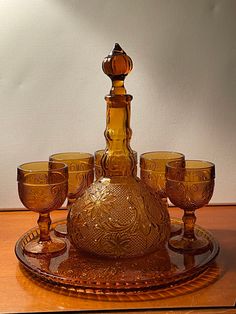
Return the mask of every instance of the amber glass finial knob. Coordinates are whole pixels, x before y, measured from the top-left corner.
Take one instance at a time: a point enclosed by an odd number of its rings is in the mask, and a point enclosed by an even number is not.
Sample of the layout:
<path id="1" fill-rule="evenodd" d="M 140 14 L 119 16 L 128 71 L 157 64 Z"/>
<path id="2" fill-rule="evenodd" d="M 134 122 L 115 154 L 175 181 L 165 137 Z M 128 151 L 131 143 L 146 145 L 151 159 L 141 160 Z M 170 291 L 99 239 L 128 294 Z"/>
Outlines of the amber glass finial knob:
<path id="1" fill-rule="evenodd" d="M 112 88 L 110 92 L 111 96 L 112 95 L 126 94 L 126 91 L 124 87 L 124 81 L 125 77 L 129 74 L 133 67 L 133 64 L 131 59 L 124 51 L 117 42 L 113 49 L 110 53 L 103 61 L 102 67 L 105 74 L 109 76 L 111 78 L 112 82 Z"/>

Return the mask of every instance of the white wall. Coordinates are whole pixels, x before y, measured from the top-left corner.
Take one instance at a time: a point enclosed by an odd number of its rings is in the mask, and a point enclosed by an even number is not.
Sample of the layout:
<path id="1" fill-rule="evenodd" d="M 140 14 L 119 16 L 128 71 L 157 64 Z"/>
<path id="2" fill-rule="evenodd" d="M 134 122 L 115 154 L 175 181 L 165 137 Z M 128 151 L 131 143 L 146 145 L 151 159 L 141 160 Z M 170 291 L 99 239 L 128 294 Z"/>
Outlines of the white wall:
<path id="1" fill-rule="evenodd" d="M 1 163 L 0 208 L 22 207 L 18 199 L 16 181 L 16 166 L 27 161 L 47 159 L 51 153 L 63 151 L 86 151 L 91 152 L 104 147 L 105 109 L 104 95 L 109 92 L 110 84 L 109 80 L 101 70 L 102 60 L 110 51 L 114 43 L 118 42 L 134 61 L 134 69 L 125 82 L 127 89 L 134 97 L 132 111 L 132 126 L 133 132 L 132 147 L 140 153 L 152 150 L 175 150 L 185 153 L 186 157 L 213 161 L 216 165 L 217 174 L 215 193 L 211 203 L 235 203 L 236 181 L 236 133 L 236 1 L 232 0 L 219 1 L 206 0 L 60 0 L 0 0 L 0 125 Z"/>

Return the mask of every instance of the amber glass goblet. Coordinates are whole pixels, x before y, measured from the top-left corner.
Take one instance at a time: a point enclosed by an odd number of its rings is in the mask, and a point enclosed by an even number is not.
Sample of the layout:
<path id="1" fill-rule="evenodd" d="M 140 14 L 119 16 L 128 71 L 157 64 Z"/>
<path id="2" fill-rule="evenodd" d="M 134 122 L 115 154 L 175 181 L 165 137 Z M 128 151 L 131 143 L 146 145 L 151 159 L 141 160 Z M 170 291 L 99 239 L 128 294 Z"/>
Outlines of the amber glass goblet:
<path id="1" fill-rule="evenodd" d="M 62 153 L 57 153 L 50 156 L 48 160 L 54 161 L 61 162 L 65 163 L 68 167 L 68 176 L 69 174 L 68 183 L 68 194 L 67 196 L 68 200 L 67 205 L 67 209 L 69 209 L 75 201 L 85 190 L 87 188 L 93 183 L 94 179 L 94 158 L 92 154 L 79 152 L 64 152 Z M 66 222 L 62 224 L 58 224 L 55 228 L 54 232 L 59 236 L 67 236 L 67 227 Z"/>
<path id="2" fill-rule="evenodd" d="M 166 167 L 166 187 L 167 195 L 172 203 L 178 207 L 184 210 L 183 220 L 184 226 L 183 234 L 172 238 L 169 241 L 169 245 L 173 250 L 181 252 L 186 252 L 195 254 L 199 254 L 207 250 L 209 246 L 208 241 L 202 237 L 196 237 L 194 230 L 195 223 L 196 221 L 195 210 L 202 207 L 208 203 L 213 195 L 215 172 L 215 165 L 209 161 L 189 160 L 185 161 L 185 167 L 182 167 L 174 161 L 168 163 Z"/>
<path id="3" fill-rule="evenodd" d="M 31 162 L 20 165 L 17 169 L 18 192 L 21 201 L 25 207 L 35 212 L 39 213 L 38 223 L 40 231 L 40 235 L 38 240 L 33 240 L 26 245 L 24 249 L 27 254 L 48 254 L 55 255 L 65 250 L 66 244 L 62 239 L 52 238 L 50 236 L 50 228 L 51 222 L 50 215 L 50 211 L 57 209 L 63 204 L 67 196 L 68 184 L 68 167 L 63 163 L 41 161 L 43 162 Z"/>
<path id="4" fill-rule="evenodd" d="M 96 180 L 100 178 L 102 176 L 102 172 L 101 161 L 103 155 L 105 151 L 104 149 L 100 149 L 102 150 L 97 150 L 94 154 L 95 174 L 95 178 Z M 135 170 L 135 175 L 137 175 L 137 152 L 135 151 L 133 151 L 134 158 L 136 163 Z"/>
<path id="5" fill-rule="evenodd" d="M 154 151 L 152 152 L 143 153 L 140 157 L 140 174 L 141 180 L 147 184 L 154 192 L 158 194 L 167 205 L 166 185 L 166 181 L 165 172 L 166 164 L 171 161 L 174 161 L 181 166 L 184 166 L 185 158 L 183 154 L 178 152 L 162 151 Z M 181 227 L 176 224 L 171 224 L 171 236 L 181 233 Z"/>

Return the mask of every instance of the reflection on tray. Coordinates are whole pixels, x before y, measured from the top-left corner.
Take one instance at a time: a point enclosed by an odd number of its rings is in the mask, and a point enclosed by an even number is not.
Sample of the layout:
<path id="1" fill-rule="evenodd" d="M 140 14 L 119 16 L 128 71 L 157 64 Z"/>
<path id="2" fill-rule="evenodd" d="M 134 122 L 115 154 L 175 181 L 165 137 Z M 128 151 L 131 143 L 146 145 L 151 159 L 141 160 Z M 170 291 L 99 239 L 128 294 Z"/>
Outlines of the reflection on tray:
<path id="1" fill-rule="evenodd" d="M 24 248 L 26 244 L 38 237 L 39 232 L 37 228 L 31 230 L 21 237 L 16 245 L 16 254 L 21 263 L 33 274 L 44 280 L 61 285 L 91 293 L 97 293 L 98 289 L 105 293 L 117 293 L 137 291 L 147 291 L 151 289 L 161 289 L 188 281 L 202 273 L 214 260 L 218 253 L 219 249 L 218 243 L 214 239 L 209 232 L 197 226 L 196 231 L 199 235 L 203 236 L 209 240 L 211 244 L 208 251 L 203 254 L 194 255 L 177 253 L 168 248 L 164 247 L 151 254 L 143 257 L 128 259 L 110 259 L 86 254 L 74 249 L 67 238 L 67 249 L 64 254 L 52 258 L 48 255 L 43 257 L 31 257 L 24 253 Z M 182 223 L 176 219 L 172 219 L 172 223 Z M 56 225 L 58 222 L 53 224 L 54 228 Z"/>

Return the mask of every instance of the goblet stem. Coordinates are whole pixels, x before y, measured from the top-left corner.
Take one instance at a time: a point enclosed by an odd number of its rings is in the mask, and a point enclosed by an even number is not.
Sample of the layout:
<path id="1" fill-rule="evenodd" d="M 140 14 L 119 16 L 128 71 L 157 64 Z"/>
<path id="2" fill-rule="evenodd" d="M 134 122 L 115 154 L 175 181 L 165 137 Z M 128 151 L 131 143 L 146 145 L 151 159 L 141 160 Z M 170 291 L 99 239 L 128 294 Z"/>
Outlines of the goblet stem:
<path id="1" fill-rule="evenodd" d="M 194 228 L 196 220 L 195 211 L 193 210 L 185 210 L 184 213 L 182 220 L 183 220 L 184 226 L 184 231 L 183 238 L 189 240 L 196 240 L 195 234 L 194 232 Z"/>
<path id="2" fill-rule="evenodd" d="M 195 255 L 193 254 L 185 254 L 183 255 L 184 257 L 184 265 L 186 269 L 190 269 L 194 267 L 195 265 Z"/>
<path id="3" fill-rule="evenodd" d="M 65 223 L 61 223 L 57 225 L 56 225 L 54 229 L 54 234 L 55 232 L 56 236 L 61 237 L 66 237 L 67 235 L 67 224 Z M 76 200 L 76 198 L 72 198 L 68 197 L 67 205 L 66 206 L 67 210 L 70 210 L 71 207 Z"/>
<path id="4" fill-rule="evenodd" d="M 39 240 L 40 242 L 51 241 L 50 234 L 50 229 L 51 221 L 50 214 L 48 213 L 40 213 L 39 215 L 38 224 L 40 231 L 40 238 Z"/>
<path id="5" fill-rule="evenodd" d="M 55 226 L 54 231 L 55 235 L 59 237 L 66 237 L 67 235 L 67 224 L 63 222 L 64 223 L 61 223 Z M 67 210 L 70 210 L 71 207 L 76 200 L 77 199 L 73 198 L 68 197 L 67 205 L 66 206 Z"/>
<path id="6" fill-rule="evenodd" d="M 171 237 L 181 234 L 182 230 L 182 228 L 179 224 L 173 223 L 171 223 Z M 164 191 L 161 195 L 161 193 L 159 194 L 157 193 L 161 198 L 162 203 L 168 208 L 168 204 L 167 197 L 165 192 Z"/>

